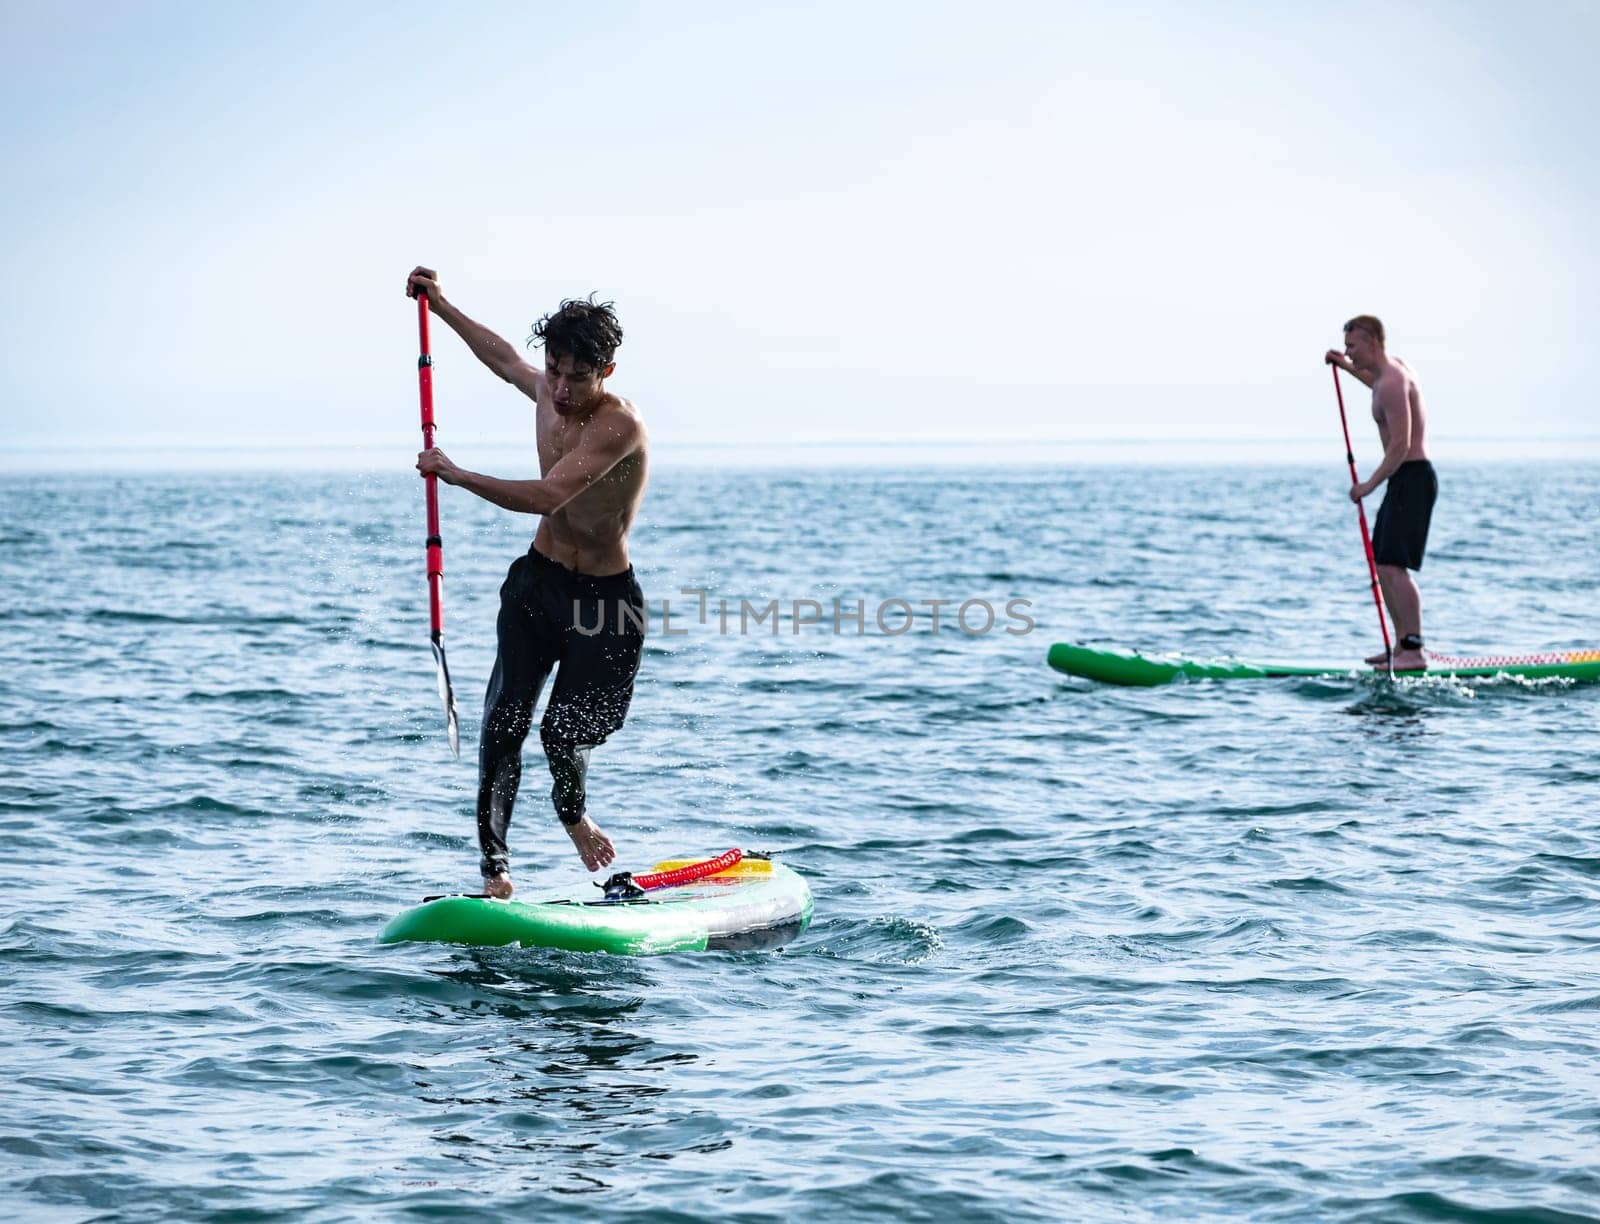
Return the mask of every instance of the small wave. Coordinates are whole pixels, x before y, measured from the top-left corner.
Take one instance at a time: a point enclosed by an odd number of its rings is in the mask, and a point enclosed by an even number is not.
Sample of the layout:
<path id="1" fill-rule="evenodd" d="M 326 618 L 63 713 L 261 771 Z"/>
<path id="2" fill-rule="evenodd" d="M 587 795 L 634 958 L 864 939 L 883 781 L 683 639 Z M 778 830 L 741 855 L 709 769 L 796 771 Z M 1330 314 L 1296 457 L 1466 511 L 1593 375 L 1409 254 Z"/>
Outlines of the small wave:
<path id="1" fill-rule="evenodd" d="M 1600 1224 L 1600 1216 L 1576 1213 L 1548 1207 L 1515 1205 L 1484 1207 L 1470 1203 L 1461 1198 L 1430 1191 L 1396 1194 L 1377 1199 L 1357 1200 L 1346 1198 L 1326 1201 L 1325 1205 L 1330 1211 L 1328 1218 L 1341 1218 L 1354 1221 L 1409 1219 L 1456 1221 L 1466 1224 Z M 1374 1214 L 1368 1216 L 1362 1208 L 1370 1208 Z"/>
<path id="2" fill-rule="evenodd" d="M 863 921 L 837 920 L 814 925 L 810 933 L 813 938 L 820 935 L 821 939 L 805 949 L 805 953 L 843 961 L 876 964 L 916 965 L 926 961 L 943 947 L 943 940 L 938 930 L 928 923 L 899 917 L 885 917 Z"/>
<path id="3" fill-rule="evenodd" d="M 952 934 L 957 933 L 987 947 L 998 944 L 1012 943 L 1024 940 L 1033 934 L 1033 927 L 1026 921 L 1012 915 L 994 915 L 976 914 L 952 928 Z"/>
<path id="4" fill-rule="evenodd" d="M 1546 853 L 1539 853 L 1534 856 L 1538 861 L 1560 867 L 1579 875 L 1591 878 L 1600 878 L 1600 857 L 1586 856 L 1575 856 Z"/>
<path id="5" fill-rule="evenodd" d="M 1268 881 L 1268 887 L 1299 892 L 1327 892 L 1339 894 L 1349 894 L 1350 890 L 1344 886 L 1330 880 L 1315 876 L 1304 876 L 1273 879 Z"/>
<path id="6" fill-rule="evenodd" d="M 304 699 L 305 694 L 279 688 L 251 688 L 215 691 L 191 690 L 182 700 L 196 702 L 213 702 L 251 704 L 266 702 L 295 701 Z"/>
<path id="7" fill-rule="evenodd" d="M 300 618 L 276 613 L 223 612 L 188 616 L 132 609 L 101 609 L 93 609 L 85 615 L 88 620 L 106 623 L 243 626 L 248 625 L 275 626 L 301 624 Z"/>

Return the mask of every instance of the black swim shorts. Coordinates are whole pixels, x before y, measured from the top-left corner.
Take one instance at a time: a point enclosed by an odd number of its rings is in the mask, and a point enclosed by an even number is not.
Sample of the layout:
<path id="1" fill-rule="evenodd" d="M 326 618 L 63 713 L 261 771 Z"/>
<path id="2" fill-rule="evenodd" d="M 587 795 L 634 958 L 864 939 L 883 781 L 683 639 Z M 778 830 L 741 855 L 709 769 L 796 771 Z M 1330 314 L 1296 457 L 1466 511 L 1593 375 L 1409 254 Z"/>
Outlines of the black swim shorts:
<path id="1" fill-rule="evenodd" d="M 646 603 L 632 569 L 605 578 L 577 573 L 532 549 L 514 562 L 501 589 L 501 607 L 497 624 L 498 653 L 487 696 L 483 735 L 486 757 L 496 738 L 506 737 L 519 750 L 533 705 L 551 669 L 556 669 L 555 682 L 540 730 L 545 746 L 599 745 L 622 726 L 629 707 L 645 635 Z"/>
<path id="2" fill-rule="evenodd" d="M 1405 462 L 1389 477 L 1384 498 L 1374 521 L 1372 540 L 1375 560 L 1378 565 L 1400 566 L 1414 571 L 1422 567 L 1432 510 L 1437 496 L 1437 478 L 1430 461 L 1423 459 Z"/>

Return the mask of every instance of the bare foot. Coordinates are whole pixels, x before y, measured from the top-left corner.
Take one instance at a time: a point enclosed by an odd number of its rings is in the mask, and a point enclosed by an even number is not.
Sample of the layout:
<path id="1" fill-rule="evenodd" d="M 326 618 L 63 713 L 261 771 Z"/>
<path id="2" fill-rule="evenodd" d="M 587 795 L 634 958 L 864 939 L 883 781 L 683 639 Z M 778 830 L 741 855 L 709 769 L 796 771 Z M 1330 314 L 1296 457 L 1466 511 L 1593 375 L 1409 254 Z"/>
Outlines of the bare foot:
<path id="1" fill-rule="evenodd" d="M 614 862 L 615 854 L 613 842 L 586 816 L 576 824 L 563 826 L 578 852 L 585 866 L 591 873 Z"/>
<path id="2" fill-rule="evenodd" d="M 1392 668 L 1396 671 L 1423 671 L 1427 669 L 1426 653 L 1418 648 L 1413 650 L 1401 650 L 1394 652 Z"/>
<path id="3" fill-rule="evenodd" d="M 1383 665 L 1388 661 L 1389 653 L 1381 651 L 1365 658 L 1364 662 L 1370 665 Z"/>
<path id="4" fill-rule="evenodd" d="M 488 896 L 498 899 L 509 899 L 513 893 L 513 884 L 508 873 L 503 872 L 491 877 L 484 877 L 484 891 Z"/>

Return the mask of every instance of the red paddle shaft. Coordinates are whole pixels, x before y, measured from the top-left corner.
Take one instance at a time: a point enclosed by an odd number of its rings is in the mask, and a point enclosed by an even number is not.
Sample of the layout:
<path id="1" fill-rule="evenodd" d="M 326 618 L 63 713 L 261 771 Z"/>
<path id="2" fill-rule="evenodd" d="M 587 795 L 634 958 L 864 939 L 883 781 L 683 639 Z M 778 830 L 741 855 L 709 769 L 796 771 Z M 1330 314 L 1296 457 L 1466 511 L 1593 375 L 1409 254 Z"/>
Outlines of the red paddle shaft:
<path id="1" fill-rule="evenodd" d="M 437 636 L 443 633 L 442 604 L 442 540 L 440 532 L 436 475 L 430 473 L 424 477 L 427 524 L 426 559 L 430 601 L 431 632 Z M 435 444 L 435 428 L 432 379 L 432 365 L 429 324 L 430 318 L 428 299 L 425 293 L 417 292 L 417 298 L 420 353 L 418 367 L 422 432 L 424 449 L 432 449 Z"/>
<path id="2" fill-rule="evenodd" d="M 424 477 L 427 521 L 426 558 L 430 605 L 431 641 L 436 664 L 439 693 L 445 707 L 448 739 L 454 755 L 459 756 L 459 738 L 458 719 L 443 646 L 442 587 L 443 566 L 436 475 L 431 473 Z M 429 326 L 429 306 L 426 294 L 419 291 L 417 297 L 420 353 L 418 364 L 422 434 L 425 450 L 435 446 L 435 430 Z"/>
<path id="3" fill-rule="evenodd" d="M 1358 517 L 1364 550 L 1368 566 L 1372 593 L 1379 618 L 1386 654 L 1392 667 L 1393 649 L 1389 635 L 1387 620 L 1382 602 L 1373 549 L 1363 504 L 1357 500 Z M 1330 363 L 1338 403 L 1352 486 L 1359 483 L 1348 426 L 1338 368 Z"/>

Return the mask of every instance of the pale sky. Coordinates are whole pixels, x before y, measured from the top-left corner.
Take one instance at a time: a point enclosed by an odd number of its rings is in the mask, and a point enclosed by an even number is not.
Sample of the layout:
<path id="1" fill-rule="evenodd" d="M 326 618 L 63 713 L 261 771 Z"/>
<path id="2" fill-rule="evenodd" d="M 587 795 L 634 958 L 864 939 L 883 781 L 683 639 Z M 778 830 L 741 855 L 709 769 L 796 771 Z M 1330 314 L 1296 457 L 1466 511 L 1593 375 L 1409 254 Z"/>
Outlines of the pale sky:
<path id="1" fill-rule="evenodd" d="M 413 263 L 436 266 L 454 303 L 516 343 L 561 298 L 595 291 L 616 303 L 626 334 L 612 388 L 638 402 L 658 443 L 996 439 L 1307 439 L 1338 429 L 1323 353 L 1349 314 L 1377 312 L 1423 381 L 1438 437 L 1600 435 L 1592 366 L 1596 305 L 1600 5 L 1550 0 L 1517 9 L 1499 4 L 623 4 L 357 4 L 41 3 L 0 3 L 7 285 L 5 429 L 9 446 L 415 443 L 415 315 L 401 288 Z M 531 407 L 436 328 L 440 438 L 463 451 L 531 438 Z"/>

